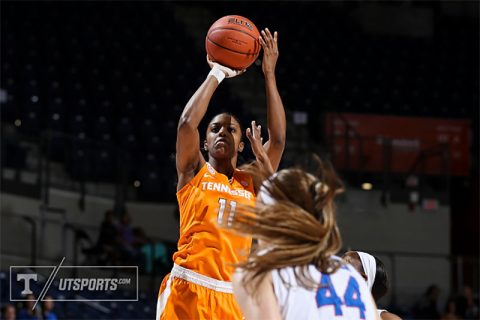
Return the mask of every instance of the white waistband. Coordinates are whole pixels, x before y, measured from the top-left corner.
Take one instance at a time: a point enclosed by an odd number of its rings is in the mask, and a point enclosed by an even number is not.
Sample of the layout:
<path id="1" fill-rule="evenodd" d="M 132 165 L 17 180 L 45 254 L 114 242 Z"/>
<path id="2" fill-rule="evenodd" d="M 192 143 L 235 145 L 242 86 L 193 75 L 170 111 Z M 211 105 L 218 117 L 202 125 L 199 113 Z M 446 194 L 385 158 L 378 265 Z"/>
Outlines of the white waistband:
<path id="1" fill-rule="evenodd" d="M 215 291 L 227 293 L 233 293 L 232 284 L 231 282 L 222 281 L 211 278 L 175 264 L 174 265 L 171 274 L 173 277 L 180 278 L 187 281 L 207 288 Z"/>

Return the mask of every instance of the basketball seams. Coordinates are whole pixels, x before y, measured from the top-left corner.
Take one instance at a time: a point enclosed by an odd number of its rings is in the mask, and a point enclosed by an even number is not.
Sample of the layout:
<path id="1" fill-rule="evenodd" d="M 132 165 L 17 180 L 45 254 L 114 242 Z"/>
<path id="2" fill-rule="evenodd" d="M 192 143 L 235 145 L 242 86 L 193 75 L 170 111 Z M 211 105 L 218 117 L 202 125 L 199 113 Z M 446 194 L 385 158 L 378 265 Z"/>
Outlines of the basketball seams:
<path id="1" fill-rule="evenodd" d="M 256 55 L 260 52 L 258 51 L 254 53 L 242 52 L 232 49 L 226 47 L 221 45 L 218 43 L 210 39 L 211 38 L 207 36 L 207 40 L 214 44 L 215 45 L 222 48 L 223 49 L 240 54 L 251 56 L 250 55 Z"/>
<path id="2" fill-rule="evenodd" d="M 243 30 L 231 27 L 214 27 L 216 28 L 211 29 L 213 28 L 210 29 L 207 35 L 208 36 L 213 32 L 217 30 L 227 30 L 238 31 L 247 35 L 254 39 L 256 41 L 258 41 L 258 38 L 255 38 L 254 36 L 247 32 Z M 256 33 L 260 36 L 258 30 Z"/>

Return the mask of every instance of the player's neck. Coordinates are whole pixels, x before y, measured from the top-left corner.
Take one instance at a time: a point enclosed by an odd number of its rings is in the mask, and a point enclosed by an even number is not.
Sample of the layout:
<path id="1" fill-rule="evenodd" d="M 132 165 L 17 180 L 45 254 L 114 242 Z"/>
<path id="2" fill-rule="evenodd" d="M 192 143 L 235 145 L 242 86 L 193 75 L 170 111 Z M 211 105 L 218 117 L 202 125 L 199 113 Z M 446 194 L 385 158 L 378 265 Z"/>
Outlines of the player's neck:
<path id="1" fill-rule="evenodd" d="M 213 158 L 210 158 L 208 162 L 211 164 L 216 171 L 228 177 L 229 179 L 233 177 L 233 175 L 235 168 L 231 162 L 227 160 L 228 161 L 219 161 Z"/>

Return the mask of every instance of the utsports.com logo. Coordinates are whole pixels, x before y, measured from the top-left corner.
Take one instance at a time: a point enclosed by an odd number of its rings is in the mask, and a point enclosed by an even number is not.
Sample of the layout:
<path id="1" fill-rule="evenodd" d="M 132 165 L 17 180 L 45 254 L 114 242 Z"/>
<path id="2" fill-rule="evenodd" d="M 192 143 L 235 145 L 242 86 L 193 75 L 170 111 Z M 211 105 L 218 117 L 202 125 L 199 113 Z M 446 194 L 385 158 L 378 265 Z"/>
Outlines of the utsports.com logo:
<path id="1" fill-rule="evenodd" d="M 138 301 L 138 266 L 63 266 L 64 257 L 58 266 L 10 266 L 10 301 L 36 301 L 34 307 L 47 296 L 54 297 L 52 301 Z"/>
<path id="2" fill-rule="evenodd" d="M 116 291 L 119 285 L 129 285 L 132 279 L 128 278 L 123 278 L 119 279 L 105 278 L 90 279 L 82 278 L 66 278 L 64 279 L 60 279 L 58 287 L 60 291 L 81 291 L 85 290 L 94 291 L 103 291 L 105 290 Z"/>

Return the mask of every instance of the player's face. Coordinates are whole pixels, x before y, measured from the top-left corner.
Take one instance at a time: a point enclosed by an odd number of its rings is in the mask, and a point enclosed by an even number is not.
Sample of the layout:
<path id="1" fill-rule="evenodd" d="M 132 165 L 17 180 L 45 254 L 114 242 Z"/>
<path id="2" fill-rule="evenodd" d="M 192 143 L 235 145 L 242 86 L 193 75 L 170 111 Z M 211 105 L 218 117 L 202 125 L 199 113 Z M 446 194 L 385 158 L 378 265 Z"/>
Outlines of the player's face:
<path id="1" fill-rule="evenodd" d="M 239 150 L 243 149 L 243 142 L 241 142 L 242 134 L 240 124 L 235 119 L 235 118 L 227 114 L 219 114 L 212 119 L 207 129 L 206 143 L 206 147 L 210 155 L 211 156 L 217 159 L 230 159 L 234 157 Z"/>

